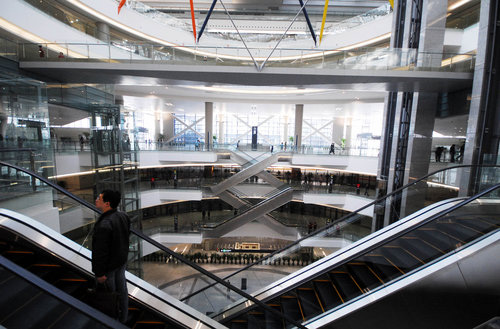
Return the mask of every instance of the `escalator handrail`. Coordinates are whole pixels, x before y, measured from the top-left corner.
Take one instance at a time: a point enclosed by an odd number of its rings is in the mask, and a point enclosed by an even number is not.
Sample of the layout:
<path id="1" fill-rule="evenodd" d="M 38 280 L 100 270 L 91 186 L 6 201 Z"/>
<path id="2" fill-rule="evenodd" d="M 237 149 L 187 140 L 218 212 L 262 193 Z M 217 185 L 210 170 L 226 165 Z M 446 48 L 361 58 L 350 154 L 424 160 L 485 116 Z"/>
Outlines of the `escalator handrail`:
<path id="1" fill-rule="evenodd" d="M 17 170 L 21 171 L 29 175 L 34 177 L 48 185 L 52 188 L 72 199 L 78 203 L 81 204 L 99 214 L 102 213 L 96 206 L 77 196 L 58 185 L 44 177 L 27 169 L 4 161 L 0 161 L 0 165 L 10 167 Z"/>
<path id="2" fill-rule="evenodd" d="M 46 293 L 79 311 L 89 317 L 111 328 L 116 328 L 123 329 L 127 328 L 126 326 L 106 315 L 98 311 L 86 304 L 43 280 L 36 275 L 0 255 L 0 265 L 21 278 L 27 281 Z"/>
<path id="3" fill-rule="evenodd" d="M 131 228 L 130 232 L 135 235 L 185 264 L 196 270 L 198 273 L 202 273 L 218 283 L 235 292 L 239 295 L 251 301 L 272 313 L 286 320 L 286 322 L 290 323 L 299 328 L 306 329 L 306 328 L 285 314 L 280 312 L 265 304 L 249 294 L 230 284 L 198 265 L 188 260 L 181 255 L 173 251 L 149 237 L 143 234 L 141 231 Z M 1 161 L 0 160 L 0 165 L 8 166 L 32 176 L 36 178 L 65 195 L 95 211 L 96 213 L 101 214 L 101 212 L 97 207 L 74 195 L 70 192 L 43 177 L 24 168 Z"/>
<path id="4" fill-rule="evenodd" d="M 403 186 L 384 196 L 371 202 L 352 212 L 313 232 L 300 238 L 286 246 L 273 252 L 262 258 L 237 270 L 234 272 L 224 277 L 223 280 L 227 280 L 233 276 L 242 272 L 254 266 L 258 265 L 271 258 L 285 251 L 298 245 L 303 241 L 311 237 L 334 227 L 339 223 L 347 220 L 350 218 L 355 216 L 364 210 L 379 203 L 408 188 L 424 180 L 429 177 L 444 171 L 460 168 L 474 168 L 478 167 L 489 168 L 500 168 L 500 165 L 457 165 L 440 169 L 423 176 L 416 180 Z M 214 285 L 210 284 L 184 297 L 181 301 L 183 301 L 194 296 Z"/>

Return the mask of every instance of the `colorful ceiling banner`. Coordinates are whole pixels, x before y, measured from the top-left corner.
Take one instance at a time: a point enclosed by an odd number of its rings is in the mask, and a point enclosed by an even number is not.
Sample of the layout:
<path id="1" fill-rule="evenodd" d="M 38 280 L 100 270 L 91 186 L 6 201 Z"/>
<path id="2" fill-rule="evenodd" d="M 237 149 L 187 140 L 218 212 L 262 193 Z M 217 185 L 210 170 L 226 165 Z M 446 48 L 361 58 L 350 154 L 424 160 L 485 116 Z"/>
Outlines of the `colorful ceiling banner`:
<path id="1" fill-rule="evenodd" d="M 208 12 L 204 22 L 198 34 L 198 41 L 199 41 L 202 35 L 208 21 L 211 15 L 217 1 L 218 0 L 213 0 L 213 2 Z"/>
<path id="2" fill-rule="evenodd" d="M 192 21 L 192 25 L 193 33 L 195 42 L 195 44 L 197 40 L 196 39 L 196 27 L 194 11 L 194 5 L 193 0 L 190 0 L 191 15 Z"/>
<path id="3" fill-rule="evenodd" d="M 118 14 L 119 14 L 121 9 L 126 2 L 126 0 L 121 0 L 118 6 Z"/>
<path id="4" fill-rule="evenodd" d="M 329 0 L 325 0 L 325 4 L 324 9 L 322 21 L 320 33 L 319 43 L 321 44 L 322 39 L 323 35 L 324 28 L 326 20 L 328 7 Z"/>
<path id="5" fill-rule="evenodd" d="M 316 36 L 313 28 L 308 15 L 306 9 L 302 0 L 299 0 L 300 5 L 302 8 L 302 10 L 306 19 L 306 21 L 310 31 L 315 44 L 317 43 L 316 38 Z"/>

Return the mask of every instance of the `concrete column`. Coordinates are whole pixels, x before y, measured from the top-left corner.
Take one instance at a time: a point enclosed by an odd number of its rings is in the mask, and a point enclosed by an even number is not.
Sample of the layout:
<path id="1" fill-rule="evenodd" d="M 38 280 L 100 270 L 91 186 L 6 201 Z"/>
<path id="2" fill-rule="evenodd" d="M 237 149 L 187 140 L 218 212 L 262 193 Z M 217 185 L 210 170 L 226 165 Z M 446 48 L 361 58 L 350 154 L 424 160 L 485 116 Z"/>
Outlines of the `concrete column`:
<path id="1" fill-rule="evenodd" d="M 208 151 L 209 150 L 213 148 L 212 142 L 213 138 L 213 102 L 205 102 L 205 145 Z"/>
<path id="2" fill-rule="evenodd" d="M 447 8 L 447 2 L 440 0 L 423 0 L 423 11 L 419 47 L 419 55 L 417 63 L 417 66 L 424 67 L 440 67 L 441 65 L 445 31 L 446 26 Z"/>
<path id="3" fill-rule="evenodd" d="M 288 137 L 288 129 L 289 117 L 287 112 L 286 111 L 283 117 L 283 132 L 282 139 L 281 137 L 282 142 L 287 142 L 287 146 L 289 144 Z"/>
<path id="4" fill-rule="evenodd" d="M 171 138 L 175 135 L 174 130 L 174 117 L 173 113 L 163 113 L 161 117 L 163 121 L 162 134 L 165 136 L 165 140 L 169 140 Z"/>
<path id="5" fill-rule="evenodd" d="M 302 104 L 296 104 L 295 107 L 295 125 L 294 142 L 294 146 L 296 146 L 296 150 L 300 150 L 300 148 L 302 144 L 302 131 L 303 117 L 304 105 Z"/>
<path id="6" fill-rule="evenodd" d="M 96 38 L 100 40 L 105 42 L 109 42 L 110 40 L 109 29 L 109 25 L 103 22 L 96 22 L 97 29 L 97 33 Z"/>
<path id="7" fill-rule="evenodd" d="M 333 119 L 332 128 L 332 138 L 331 142 L 334 142 L 337 147 L 340 147 L 341 143 L 341 139 L 343 138 L 344 132 L 345 122 L 345 118 L 341 117 L 337 117 Z"/>
<path id="8" fill-rule="evenodd" d="M 493 27 L 496 23 L 491 14 L 493 1 L 488 0 L 483 0 L 481 3 L 478 40 L 470 107 L 467 125 L 466 140 L 463 162 L 464 165 L 481 164 L 479 163 L 489 164 L 481 158 L 481 149 L 482 139 L 493 133 L 492 129 L 485 118 L 490 110 L 486 101 L 488 90 L 488 81 L 487 76 L 490 69 L 486 59 L 492 55 L 492 48 L 494 48 L 493 31 Z M 462 170 L 463 174 L 460 181 L 460 191 L 459 196 L 466 196 L 470 190 L 472 193 L 471 179 L 477 171 Z M 495 94 L 489 97 L 498 97 L 496 91 L 490 90 Z M 498 126 L 498 122 L 492 121 L 492 124 Z M 485 127 L 483 132 L 483 123 Z"/>
<path id="9" fill-rule="evenodd" d="M 4 107 L 2 97 L 0 97 L 0 133 L 3 139 L 5 139 L 6 135 L 7 127 L 7 121 L 8 117 L 7 113 L 7 109 L 4 109 Z"/>
<path id="10" fill-rule="evenodd" d="M 403 184 L 407 184 L 412 179 L 421 177 L 428 173 L 432 146 L 432 136 L 438 97 L 438 93 L 413 93 L 413 101 L 412 101 L 407 144 L 405 150 L 404 143 L 399 144 L 400 128 L 404 128 L 401 122 L 401 116 L 404 111 L 403 106 L 404 93 L 399 93 L 397 99 L 396 113 L 394 125 L 393 139 L 387 193 L 392 192 L 394 184 L 398 147 L 406 151 Z M 441 63 L 443 47 L 447 8 L 447 3 L 439 0 L 422 0 L 422 15 L 418 46 L 417 66 L 434 67 L 439 67 Z M 410 214 L 424 205 L 425 201 L 423 193 L 412 189 L 402 197 L 400 217 Z M 412 6 L 408 5 L 406 13 L 403 45 L 410 45 L 410 24 L 412 17 Z M 384 221 L 384 226 L 390 224 L 389 212 L 387 208 Z M 436 56 L 423 54 L 427 52 L 439 54 Z"/>
<path id="11" fill-rule="evenodd" d="M 219 144 L 226 144 L 227 142 L 225 139 L 225 133 L 224 135 L 225 127 L 225 122 L 226 118 L 225 113 L 226 112 L 220 111 L 218 115 L 219 119 L 218 134 L 217 139 Z"/>

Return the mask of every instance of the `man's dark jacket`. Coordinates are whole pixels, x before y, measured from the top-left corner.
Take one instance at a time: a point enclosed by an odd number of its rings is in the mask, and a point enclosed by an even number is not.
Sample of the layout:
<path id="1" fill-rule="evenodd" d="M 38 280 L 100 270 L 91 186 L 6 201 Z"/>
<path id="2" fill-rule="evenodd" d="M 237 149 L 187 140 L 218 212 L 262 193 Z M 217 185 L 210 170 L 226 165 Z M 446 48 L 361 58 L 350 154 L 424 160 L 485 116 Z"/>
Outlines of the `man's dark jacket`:
<path id="1" fill-rule="evenodd" d="M 102 214 L 97 221 L 94 227 L 92 242 L 92 270 L 97 277 L 103 276 L 125 264 L 127 261 L 129 246 L 130 222 L 128 215 L 115 209 L 112 209 Z"/>

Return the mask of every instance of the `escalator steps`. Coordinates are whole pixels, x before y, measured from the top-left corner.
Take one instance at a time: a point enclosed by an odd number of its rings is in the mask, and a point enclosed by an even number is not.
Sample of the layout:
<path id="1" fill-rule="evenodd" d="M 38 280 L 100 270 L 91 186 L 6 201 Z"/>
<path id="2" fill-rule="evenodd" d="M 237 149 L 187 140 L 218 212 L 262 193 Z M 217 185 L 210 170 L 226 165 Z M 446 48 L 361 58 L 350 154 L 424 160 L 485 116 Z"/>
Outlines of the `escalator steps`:
<path id="1" fill-rule="evenodd" d="M 454 222 L 448 222 L 440 223 L 436 223 L 437 227 L 442 231 L 446 232 L 451 235 L 462 241 L 467 242 L 475 239 L 483 234 L 480 232 L 471 228 L 458 224 Z"/>
<path id="2" fill-rule="evenodd" d="M 482 233 L 486 233 L 492 230 L 492 228 L 496 228 L 499 227 L 491 224 L 491 223 L 483 221 L 482 220 L 473 218 L 474 219 L 467 219 L 459 218 L 454 220 L 456 221 L 456 222 L 464 226 L 469 227 L 478 231 Z"/>
<path id="3" fill-rule="evenodd" d="M 265 311 L 265 324 L 266 324 L 265 328 L 268 329 L 282 329 L 284 325 L 283 321 L 281 318 L 274 314 L 269 311 Z M 282 309 L 274 307 L 273 308 L 278 310 L 279 312 Z"/>
<path id="4" fill-rule="evenodd" d="M 328 273 L 330 277 L 332 282 L 337 286 L 339 291 L 342 295 L 344 302 L 351 299 L 356 297 L 362 294 L 362 290 L 352 277 L 347 271 L 333 271 Z"/>
<path id="5" fill-rule="evenodd" d="M 393 263 L 392 263 L 384 256 L 380 254 L 373 253 L 369 253 L 369 254 L 362 256 L 359 260 L 364 262 L 368 264 L 374 272 L 376 272 L 379 277 L 385 282 L 387 282 L 397 277 L 398 277 L 405 273 Z"/>
<path id="6" fill-rule="evenodd" d="M 313 283 L 321 301 L 325 308 L 326 309 L 330 309 L 342 304 L 342 300 L 338 292 L 335 288 L 330 280 L 322 279 L 316 279 Z"/>
<path id="7" fill-rule="evenodd" d="M 296 321 L 301 322 L 304 320 L 300 306 L 298 302 L 298 300 L 295 296 L 285 295 L 286 296 L 281 296 L 280 299 L 281 304 L 283 313 L 287 314 L 288 317 Z"/>
<path id="8" fill-rule="evenodd" d="M 417 237 L 407 236 L 409 237 L 403 237 L 400 239 L 398 239 L 399 244 L 421 260 L 426 263 L 444 254 L 441 250 L 430 244 L 424 240 Z"/>
<path id="9" fill-rule="evenodd" d="M 424 263 L 414 255 L 410 253 L 405 249 L 399 246 L 395 245 L 385 245 L 378 249 L 386 257 L 394 264 L 404 272 L 408 272 Z"/>
<path id="10" fill-rule="evenodd" d="M 454 249 L 457 244 L 462 242 L 458 240 L 454 239 L 435 229 L 424 228 L 420 228 L 412 232 L 411 236 L 415 236 L 420 238 L 425 241 L 429 244 L 437 248 L 443 252 L 446 253 Z"/>
<path id="11" fill-rule="evenodd" d="M 246 329 L 250 328 L 247 322 L 243 320 L 235 320 L 230 323 L 230 328 L 233 329 Z"/>
<path id="12" fill-rule="evenodd" d="M 347 266 L 353 276 L 360 285 L 364 291 L 368 291 L 384 283 L 381 280 L 373 270 L 369 268 L 367 264 L 360 262 L 352 262 L 347 264 Z"/>
<path id="13" fill-rule="evenodd" d="M 296 289 L 299 300 L 303 310 L 304 316 L 307 319 L 311 318 L 323 312 L 320 302 L 313 288 L 299 288 Z"/>

